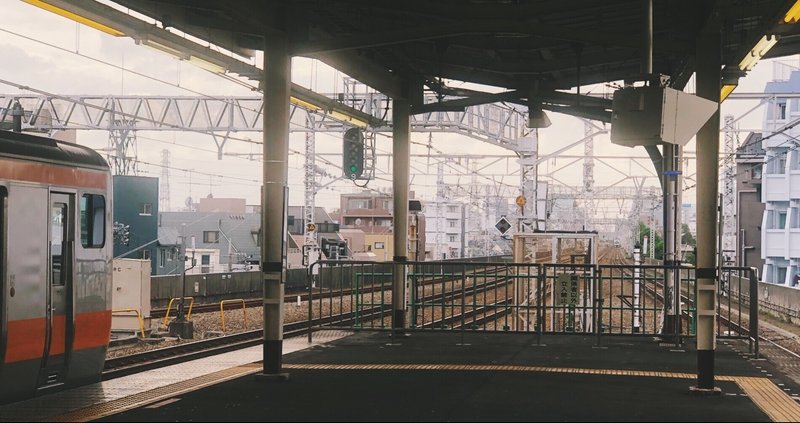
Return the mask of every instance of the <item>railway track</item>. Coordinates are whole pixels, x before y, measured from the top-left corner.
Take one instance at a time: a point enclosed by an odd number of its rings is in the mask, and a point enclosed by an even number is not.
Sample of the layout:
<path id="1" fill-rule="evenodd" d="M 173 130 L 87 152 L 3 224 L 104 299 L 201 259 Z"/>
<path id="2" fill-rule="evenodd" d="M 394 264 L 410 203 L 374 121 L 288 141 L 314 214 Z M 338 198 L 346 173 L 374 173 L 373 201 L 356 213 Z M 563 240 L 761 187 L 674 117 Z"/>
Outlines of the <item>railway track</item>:
<path id="1" fill-rule="evenodd" d="M 315 300 L 354 295 L 358 293 L 362 294 L 387 290 L 385 285 L 373 285 L 360 286 L 358 289 L 350 288 L 331 291 L 319 292 L 310 295 L 308 292 L 296 293 L 292 293 L 284 295 L 284 303 L 294 303 L 298 301 L 305 302 L 312 296 Z M 211 303 L 196 304 L 191 307 L 191 312 L 195 313 L 214 312 L 219 310 L 220 306 L 219 302 Z M 424 279 L 418 283 L 425 285 L 437 284 L 453 280 L 455 277 L 444 277 L 436 278 L 430 277 L 428 281 Z M 153 308 L 150 313 L 150 317 L 155 318 L 163 318 L 167 316 L 167 308 Z M 255 307 L 263 305 L 263 298 L 244 299 L 245 307 Z M 491 274 L 490 272 L 474 272 L 467 275 L 471 276 L 479 277 Z M 231 303 L 231 305 L 234 309 L 242 303 Z M 176 312 L 174 308 L 169 311 L 172 316 Z M 495 272 L 499 269 L 494 268 Z"/>
<path id="2" fill-rule="evenodd" d="M 107 360 L 103 374 L 104 380 L 235 350 L 260 345 L 263 341 L 263 329 L 258 329 L 183 344 L 114 358 Z M 483 326 L 510 314 L 513 310 L 508 307 L 512 299 L 506 298 L 482 305 L 468 304 L 464 306 L 472 309 L 463 313 L 454 313 L 423 323 L 418 327 L 422 329 L 443 327 L 456 328 L 466 326 Z M 287 338 L 307 334 L 310 329 L 325 325 L 352 327 L 358 322 L 363 329 L 365 322 L 387 318 L 387 306 L 381 305 L 328 316 L 316 319 L 311 322 L 305 321 L 286 324 L 283 331 Z M 468 287 L 423 296 L 417 300 L 419 304 L 426 304 L 454 302 L 460 298 L 476 296 L 483 293 L 502 289 L 514 281 L 506 275 L 496 275 L 490 280 Z M 313 300 L 332 299 L 343 295 L 347 296 L 368 294 L 386 289 L 383 285 L 361 287 L 357 290 L 351 289 L 341 289 L 330 292 L 313 294 Z M 436 286 L 454 278 L 460 279 L 461 275 L 450 277 L 432 277 L 419 283 L 419 286 L 431 285 Z M 470 271 L 466 276 L 470 278 L 485 278 L 501 271 L 503 266 L 497 266 L 491 271 Z M 193 306 L 193 313 L 208 311 L 217 311 L 219 304 L 204 304 Z M 260 306 L 264 300 L 259 298 L 247 301 L 247 306 Z M 166 309 L 156 309 L 150 314 L 154 317 L 163 317 L 166 313 Z M 285 302 L 296 302 L 299 294 L 289 294 L 283 298 Z M 308 301 L 310 294 L 304 293 L 299 295 L 301 301 Z M 451 310 L 457 308 L 449 306 Z"/>
<path id="3" fill-rule="evenodd" d="M 114 358 L 106 360 L 102 378 L 106 380 L 144 371 L 258 345 L 263 342 L 263 328 L 230 335 L 226 335 Z M 381 305 L 323 317 L 308 321 L 295 322 L 284 325 L 284 334 L 286 338 L 304 335 L 312 328 L 330 324 L 351 328 L 356 324 L 386 318 L 387 308 Z M 510 299 L 504 299 L 489 305 L 479 306 L 466 313 L 448 316 L 437 323 L 449 325 L 470 318 L 471 323 L 496 319 L 506 314 L 506 310 L 495 310 L 506 306 Z M 475 295 L 511 284 L 511 279 L 501 276 L 499 280 L 494 280 L 462 290 L 437 293 L 420 298 L 421 303 L 443 302 L 452 301 L 464 295 Z M 431 321 L 429 325 L 436 323 Z"/>

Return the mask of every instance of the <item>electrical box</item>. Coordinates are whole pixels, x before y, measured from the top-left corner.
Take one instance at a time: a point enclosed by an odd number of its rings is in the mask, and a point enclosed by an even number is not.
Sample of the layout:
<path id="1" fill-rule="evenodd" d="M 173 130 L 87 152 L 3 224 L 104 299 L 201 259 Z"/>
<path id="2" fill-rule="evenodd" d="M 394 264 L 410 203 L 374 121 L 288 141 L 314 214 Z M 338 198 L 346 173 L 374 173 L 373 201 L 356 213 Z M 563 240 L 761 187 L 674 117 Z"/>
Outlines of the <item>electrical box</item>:
<path id="1" fill-rule="evenodd" d="M 664 87 L 642 86 L 644 87 L 628 87 L 615 91 L 612 104 L 611 143 L 631 147 L 638 146 L 653 146 L 667 143 L 683 146 L 687 143 L 718 109 L 718 103 L 670 88 Z"/>
<path id="2" fill-rule="evenodd" d="M 150 260 L 124 259 L 113 259 L 112 286 L 112 308 L 113 312 L 112 331 L 139 331 L 139 323 L 135 312 L 121 310 L 138 310 L 143 318 L 145 329 L 149 328 L 151 297 L 150 299 L 151 287 L 151 267 Z"/>

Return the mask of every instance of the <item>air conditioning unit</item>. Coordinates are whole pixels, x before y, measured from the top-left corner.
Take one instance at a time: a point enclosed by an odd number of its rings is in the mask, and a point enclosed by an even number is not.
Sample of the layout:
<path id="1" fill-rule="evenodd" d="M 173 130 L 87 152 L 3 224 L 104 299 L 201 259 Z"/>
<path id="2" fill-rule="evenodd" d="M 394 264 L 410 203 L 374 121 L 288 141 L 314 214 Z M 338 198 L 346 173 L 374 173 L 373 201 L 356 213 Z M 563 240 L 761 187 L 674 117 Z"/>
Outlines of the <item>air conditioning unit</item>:
<path id="1" fill-rule="evenodd" d="M 641 87 L 628 87 L 618 90 L 614 94 L 612 105 L 611 142 L 615 144 L 632 147 L 637 146 L 651 146 L 663 144 L 675 144 L 683 146 L 687 143 L 718 109 L 719 103 L 667 87 L 643 86 Z"/>

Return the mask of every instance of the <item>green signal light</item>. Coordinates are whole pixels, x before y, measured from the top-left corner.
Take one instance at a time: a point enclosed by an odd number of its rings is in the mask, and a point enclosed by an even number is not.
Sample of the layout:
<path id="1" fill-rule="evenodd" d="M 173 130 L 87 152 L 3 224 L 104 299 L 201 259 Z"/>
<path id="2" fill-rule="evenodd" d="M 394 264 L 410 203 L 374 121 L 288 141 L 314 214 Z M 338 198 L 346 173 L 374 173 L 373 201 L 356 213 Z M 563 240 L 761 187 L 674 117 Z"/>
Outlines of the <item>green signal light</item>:
<path id="1" fill-rule="evenodd" d="M 359 168 L 355 165 L 351 165 L 350 168 L 351 172 L 356 172 L 358 169 Z"/>

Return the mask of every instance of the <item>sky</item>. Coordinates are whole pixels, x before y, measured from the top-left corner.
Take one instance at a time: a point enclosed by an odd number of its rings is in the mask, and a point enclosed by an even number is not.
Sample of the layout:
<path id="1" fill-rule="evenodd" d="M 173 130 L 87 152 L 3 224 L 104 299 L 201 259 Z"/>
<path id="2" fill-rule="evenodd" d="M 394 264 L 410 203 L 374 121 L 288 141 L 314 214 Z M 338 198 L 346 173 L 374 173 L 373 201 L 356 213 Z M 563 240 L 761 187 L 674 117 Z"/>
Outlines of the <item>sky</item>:
<path id="1" fill-rule="evenodd" d="M 257 93 L 164 53 L 139 45 L 127 37 L 113 37 L 19 1 L 5 0 L 0 28 L 0 94 L 28 94 L 5 81 L 55 94 L 198 96 L 251 96 Z M 214 141 L 208 135 L 193 133 L 137 131 L 140 175 L 160 177 L 163 168 L 143 163 L 161 164 L 161 151 L 166 148 L 171 152 L 169 177 L 172 211 L 181 208 L 188 197 L 195 199 L 206 196 L 247 198 L 248 204 L 258 204 L 262 163 L 242 157 L 227 156 L 218 161 Z M 506 150 L 461 135 L 413 132 L 412 155 L 440 151 L 445 153 L 510 154 Z M 595 185 L 634 185 L 630 179 L 620 182 L 624 175 L 643 177 L 647 186 L 657 186 L 657 180 L 647 159 L 637 161 L 609 160 L 595 165 Z M 539 155 L 547 154 L 584 137 L 584 122 L 572 117 L 549 112 L 553 126 L 539 130 Z M 323 92 L 340 92 L 342 74 L 321 63 L 295 57 L 292 72 L 293 82 Z M 289 176 L 291 206 L 303 203 L 303 133 L 291 133 L 290 141 Z M 421 199 L 433 199 L 436 185 L 436 156 L 412 160 L 412 189 Z M 729 99 L 722 104 L 721 115 L 731 114 L 738 118 L 741 130 L 761 128 L 763 108 L 752 110 L 758 101 Z M 490 166 L 481 173 L 477 182 L 506 187 L 510 202 L 517 193 L 511 189 L 519 184 L 519 176 L 510 174 L 517 167 L 512 160 Z M 340 158 L 332 154 L 342 152 L 339 133 L 317 133 L 316 151 L 320 156 L 319 165 L 332 174 L 339 174 Z M 557 182 L 579 186 L 582 180 L 582 160 L 565 167 L 575 159 L 555 158 L 542 163 L 538 173 L 547 174 L 564 167 L 551 175 Z M 762 92 L 766 82 L 772 79 L 774 64 L 765 59 L 744 79 L 734 93 Z M 349 181 L 335 181 L 317 193 L 316 204 L 330 210 L 339 207 L 339 194 L 362 191 Z M 594 138 L 595 155 L 646 155 L 642 148 L 633 149 L 612 145 L 607 134 Z M 108 132 L 80 130 L 76 138 L 80 143 L 99 150 L 108 146 Z M 226 148 L 226 154 L 260 153 L 260 145 L 231 140 Z M 368 187 L 384 191 L 391 190 L 391 176 L 383 174 Z M 470 175 L 446 175 L 446 183 L 466 187 L 470 182 Z M 377 138 L 378 153 L 391 153 L 391 137 L 382 135 Z M 606 86 L 582 87 L 581 92 L 603 93 L 612 90 Z M 684 195 L 684 203 L 694 203 L 694 190 L 688 189 Z M 240 133 L 236 137 L 260 140 L 258 133 Z M 584 154 L 581 145 L 563 153 L 574 155 Z M 799 59 L 792 57 L 781 60 L 796 67 Z M 689 160 L 686 175 L 694 174 L 694 161 Z M 378 165 L 388 169 L 388 158 L 381 158 Z M 321 184 L 332 182 L 331 177 L 321 177 Z M 686 148 L 690 155 L 694 148 L 693 141 Z M 433 150 L 424 146 L 430 141 Z M 690 186 L 694 183 L 689 180 L 683 185 Z M 459 167 L 451 164 L 448 169 Z"/>

